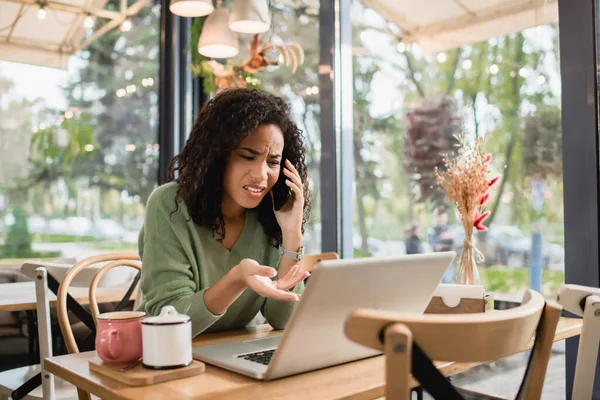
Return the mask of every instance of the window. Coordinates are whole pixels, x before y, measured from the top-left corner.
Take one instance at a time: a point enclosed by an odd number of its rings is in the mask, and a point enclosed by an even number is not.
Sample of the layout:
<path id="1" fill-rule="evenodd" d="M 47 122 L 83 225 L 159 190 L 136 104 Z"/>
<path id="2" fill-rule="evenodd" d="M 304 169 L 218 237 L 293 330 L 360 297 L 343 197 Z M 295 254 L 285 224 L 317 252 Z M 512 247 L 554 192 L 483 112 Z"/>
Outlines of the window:
<path id="1" fill-rule="evenodd" d="M 312 212 L 311 219 L 305 229 L 304 240 L 305 252 L 308 254 L 321 253 L 320 204 L 320 145 L 318 67 L 319 59 L 319 19 L 318 8 L 311 6 L 293 6 L 282 3 L 273 2 L 272 21 L 272 27 L 265 39 L 277 45 L 288 45 L 292 43 L 297 43 L 302 47 L 304 54 L 304 63 L 298 66 L 295 72 L 283 65 L 273 68 L 268 68 L 258 75 L 264 89 L 285 98 L 291 105 L 295 121 L 304 134 L 311 195 Z"/>
<path id="2" fill-rule="evenodd" d="M 457 5 L 440 6 L 440 15 L 428 5 L 400 4 L 390 9 L 383 1 L 354 1 L 352 5 L 354 149 L 354 199 L 353 244 L 355 257 L 400 255 L 405 253 L 453 250 L 460 252 L 464 239 L 463 229 L 453 209 L 435 183 L 435 167 L 443 168 L 441 155 L 453 152 L 454 136 L 465 132 L 468 138 L 485 137 L 487 150 L 493 155 L 493 168 L 502 178 L 487 208 L 493 212 L 484 224 L 489 226 L 489 231 L 476 237 L 476 243 L 487 259 L 479 267 L 481 284 L 499 300 L 519 301 L 525 289 L 533 287 L 549 298 L 555 298 L 558 288 L 564 281 L 564 246 L 559 52 L 556 5 L 544 4 L 534 11 L 521 10 L 492 22 L 468 20 Z M 519 382 L 526 359 L 522 354 L 455 379 L 459 385 L 506 397 L 516 394 L 517 386 L 505 385 L 505 378 L 516 376 L 511 382 Z M 564 344 L 559 344 L 551 362 L 549 376 L 554 385 L 546 388 L 555 396 L 564 394 Z M 444 278 L 445 283 L 455 281 L 452 267 Z M 456 19 L 455 23 L 448 23 L 449 15 Z M 474 7 L 493 7 L 477 3 Z"/>
<path id="3" fill-rule="evenodd" d="M 61 70 L 40 66 L 0 61 L 0 169 L 0 264 L 5 265 L 19 265 L 22 258 L 46 258 L 73 261 L 95 254 L 123 250 L 137 251 L 137 235 L 143 221 L 144 206 L 149 195 L 156 185 L 159 148 L 157 142 L 160 8 L 149 3 L 132 17 L 129 31 L 117 29 L 109 32 L 69 58 L 67 69 Z M 103 25 L 97 21 L 83 33 L 88 38 Z M 47 17 L 51 22 L 55 18 L 53 10 L 47 10 Z"/>
<path id="4" fill-rule="evenodd" d="M 302 48 L 303 57 L 293 56 L 294 62 L 290 56 L 284 57 L 276 47 L 266 52 L 268 61 L 277 61 L 279 65 L 268 66 L 255 74 L 244 73 L 246 84 L 249 88 L 259 88 L 284 98 L 291 106 L 293 119 L 303 132 L 305 140 L 306 156 L 311 194 L 312 214 L 305 228 L 304 240 L 305 254 L 321 253 L 320 196 L 320 147 L 318 67 L 319 59 L 319 19 L 318 2 L 308 0 L 302 4 L 295 2 L 271 2 L 271 30 L 259 36 L 259 47 L 271 43 L 276 46 L 283 46 L 287 52 L 297 44 Z M 238 34 L 240 53 L 226 62 L 230 65 L 238 65 L 249 57 L 249 49 L 253 35 L 249 34 Z M 206 83 L 205 90 L 212 91 L 217 90 L 212 73 L 206 73 L 206 66 L 197 54 L 193 54 L 195 64 L 192 68 L 195 74 L 203 75 Z M 199 22 L 196 18 L 194 23 L 197 28 Z"/>

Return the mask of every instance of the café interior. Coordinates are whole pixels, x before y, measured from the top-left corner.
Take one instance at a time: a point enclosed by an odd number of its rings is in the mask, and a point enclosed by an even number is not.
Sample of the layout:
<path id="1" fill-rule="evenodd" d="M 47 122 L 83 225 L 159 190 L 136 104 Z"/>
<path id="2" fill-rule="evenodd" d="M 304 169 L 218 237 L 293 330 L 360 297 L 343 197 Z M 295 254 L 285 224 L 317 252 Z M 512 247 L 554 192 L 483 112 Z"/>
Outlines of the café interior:
<path id="1" fill-rule="evenodd" d="M 600 340 L 600 153 L 598 104 L 600 3 L 595 0 L 163 0 L 0 0 L 0 399 L 600 399 L 598 355 Z M 174 279 L 170 267 L 144 258 L 142 231 L 147 237 L 152 200 L 175 180 L 181 187 L 185 169 L 172 170 L 222 95 L 262 92 L 281 98 L 303 144 L 302 157 L 295 166 L 275 163 L 288 187 L 282 208 L 265 209 L 283 228 L 284 214 L 301 208 L 301 246 L 285 249 L 290 237 L 278 226 L 279 242 L 271 246 L 280 275 L 245 281 L 238 295 L 223 289 L 222 296 L 234 296 L 230 311 L 251 295 L 263 306 L 238 328 L 217 330 L 198 328 L 199 309 L 216 320 L 228 312 L 208 307 L 207 288 L 192 280 L 197 259 L 183 262 L 191 287 L 186 295 L 161 293 L 169 299 L 152 308 L 152 278 Z M 261 109 L 242 117 L 251 104 L 234 105 L 219 116 L 223 132 L 236 130 L 236 118 L 260 119 Z M 208 157 L 227 141 L 211 131 L 210 147 L 197 150 Z M 166 236 L 152 239 L 168 252 L 183 245 Z M 244 142 L 272 120 L 265 116 L 259 125 L 238 133 Z M 273 303 L 288 311 L 284 323 L 267 311 Z M 185 225 L 199 230 L 195 215 Z M 302 213 L 303 204 L 312 206 L 310 216 Z M 207 290 L 199 306 L 196 293 Z M 262 196 L 263 187 L 247 196 Z"/>

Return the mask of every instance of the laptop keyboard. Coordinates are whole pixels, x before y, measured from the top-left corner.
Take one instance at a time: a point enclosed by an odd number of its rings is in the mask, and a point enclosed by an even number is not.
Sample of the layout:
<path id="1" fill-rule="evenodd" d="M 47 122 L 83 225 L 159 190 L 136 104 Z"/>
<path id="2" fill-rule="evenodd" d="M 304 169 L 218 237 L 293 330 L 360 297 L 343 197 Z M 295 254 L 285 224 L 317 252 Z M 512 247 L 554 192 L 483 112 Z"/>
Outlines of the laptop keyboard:
<path id="1" fill-rule="evenodd" d="M 275 349 L 271 349 L 271 350 L 262 351 L 258 352 L 244 354 L 242 355 L 238 355 L 237 358 L 241 358 L 258 363 L 265 365 L 268 365 L 275 351 Z"/>

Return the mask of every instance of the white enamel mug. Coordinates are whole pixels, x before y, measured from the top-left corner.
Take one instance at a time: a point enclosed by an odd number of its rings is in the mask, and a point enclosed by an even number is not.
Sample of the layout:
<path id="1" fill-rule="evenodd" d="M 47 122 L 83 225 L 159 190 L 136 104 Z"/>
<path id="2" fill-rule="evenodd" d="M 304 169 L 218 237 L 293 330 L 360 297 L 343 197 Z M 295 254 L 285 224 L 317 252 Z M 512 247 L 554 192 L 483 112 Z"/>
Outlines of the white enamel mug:
<path id="1" fill-rule="evenodd" d="M 164 306 L 161 310 L 160 315 L 146 318 L 142 321 L 143 363 L 144 367 L 152 369 L 173 369 L 187 366 L 192 363 L 192 332 L 191 321 L 189 316 L 177 313 L 173 306 Z"/>

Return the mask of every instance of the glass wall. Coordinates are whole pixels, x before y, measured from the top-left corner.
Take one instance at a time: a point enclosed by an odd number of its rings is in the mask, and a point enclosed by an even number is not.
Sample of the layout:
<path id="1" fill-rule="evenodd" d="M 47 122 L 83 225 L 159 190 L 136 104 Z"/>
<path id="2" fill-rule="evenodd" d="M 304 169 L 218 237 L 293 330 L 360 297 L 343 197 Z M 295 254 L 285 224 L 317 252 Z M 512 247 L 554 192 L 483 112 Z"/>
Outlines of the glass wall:
<path id="1" fill-rule="evenodd" d="M 319 59 L 319 0 L 314 0 L 289 2 L 277 1 L 271 2 L 271 30 L 258 36 L 257 52 L 263 52 L 267 61 L 272 64 L 255 73 L 243 71 L 244 83 L 248 88 L 259 88 L 282 97 L 291 105 L 292 113 L 295 121 L 304 134 L 311 195 L 312 215 L 305 229 L 304 240 L 305 253 L 310 254 L 321 252 L 320 197 L 320 146 L 318 69 Z M 239 54 L 227 60 L 208 60 L 199 55 L 194 48 L 192 55 L 192 72 L 204 78 L 204 88 L 207 95 L 212 95 L 218 88 L 215 77 L 215 71 L 240 65 L 251 56 L 250 49 L 254 35 L 238 33 Z M 201 30 L 201 19 L 195 19 L 192 29 L 192 43 L 196 43 Z M 237 81 L 232 86 L 240 86 Z"/>
<path id="2" fill-rule="evenodd" d="M 386 7 L 387 1 L 352 1 L 351 16 L 353 32 L 354 196 L 353 244 L 355 257 L 396 255 L 462 249 L 465 233 L 453 207 L 435 182 L 435 169 L 444 167 L 441 156 L 456 152 L 454 135 L 466 134 L 466 139 L 485 138 L 486 150 L 492 154 L 492 170 L 501 178 L 487 206 L 492 215 L 483 223 L 490 228 L 475 237 L 476 245 L 486 257 L 479 267 L 481 284 L 499 300 L 520 301 L 523 293 L 529 287 L 539 290 L 548 298 L 555 299 L 558 287 L 564 282 L 564 226 L 562 168 L 561 104 L 557 12 L 556 4 L 540 5 L 538 9 L 509 16 L 500 14 L 497 21 L 461 21 L 463 11 L 448 2 L 439 2 L 439 14 L 430 5 Z M 518 355 L 455 379 L 458 384 L 508 398 L 515 394 L 526 356 Z M 564 345 L 559 344 L 551 362 L 547 389 L 555 399 L 564 396 Z M 454 267 L 444 277 L 444 282 L 454 282 Z"/>
<path id="3" fill-rule="evenodd" d="M 287 100 L 291 105 L 296 122 L 304 134 L 311 192 L 312 216 L 304 235 L 304 245 L 306 254 L 321 253 L 320 198 L 320 159 L 321 155 L 319 117 L 320 108 L 319 103 L 318 71 L 319 57 L 319 2 L 315 0 L 293 3 L 281 2 L 273 2 L 272 15 L 272 28 L 261 40 L 284 46 L 296 43 L 302 47 L 304 55 L 304 62 L 294 71 L 284 64 L 279 66 L 269 67 L 257 75 L 263 89 L 281 96 Z M 279 61 L 284 61 L 282 57 Z"/>
<path id="4" fill-rule="evenodd" d="M 157 143 L 158 127 L 159 24 L 160 8 L 149 3 L 125 25 L 104 35 L 87 47 L 69 58 L 68 69 L 64 70 L 0 61 L 0 231 L 0 266 L 19 266 L 22 259 L 45 258 L 72 262 L 94 254 L 124 250 L 137 250 L 137 235 L 143 221 L 144 207 L 149 195 L 156 185 L 159 148 Z M 98 20 L 93 24 L 86 20 L 85 37 L 90 38 L 102 25 Z M 48 9 L 46 17 L 52 21 L 54 11 Z"/>

